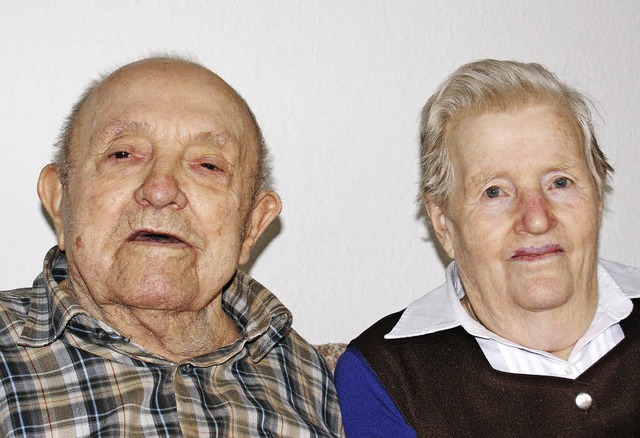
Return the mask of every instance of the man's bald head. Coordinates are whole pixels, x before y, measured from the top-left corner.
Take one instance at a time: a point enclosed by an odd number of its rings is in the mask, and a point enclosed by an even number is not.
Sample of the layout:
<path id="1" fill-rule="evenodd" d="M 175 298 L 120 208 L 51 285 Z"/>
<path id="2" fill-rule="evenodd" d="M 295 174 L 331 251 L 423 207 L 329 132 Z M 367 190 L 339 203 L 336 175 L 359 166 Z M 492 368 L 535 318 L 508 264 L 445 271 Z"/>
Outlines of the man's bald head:
<path id="1" fill-rule="evenodd" d="M 215 88 L 217 94 L 226 105 L 224 110 L 235 118 L 242 132 L 243 147 L 254 152 L 255 161 L 252 167 L 251 191 L 253 200 L 260 190 L 270 186 L 271 174 L 268 150 L 255 116 L 244 99 L 227 83 L 217 75 L 202 65 L 187 59 L 175 56 L 164 56 L 147 58 L 125 65 L 92 81 L 74 105 L 63 126 L 57 142 L 54 162 L 59 168 L 62 181 L 65 186 L 74 167 L 74 146 L 92 140 L 81 134 L 91 130 L 97 108 L 106 95 L 115 88 L 117 92 L 127 93 L 127 82 L 134 80 L 142 75 L 165 75 L 169 74 L 178 78 L 183 74 L 187 77 L 195 72 L 206 78 L 210 86 Z"/>

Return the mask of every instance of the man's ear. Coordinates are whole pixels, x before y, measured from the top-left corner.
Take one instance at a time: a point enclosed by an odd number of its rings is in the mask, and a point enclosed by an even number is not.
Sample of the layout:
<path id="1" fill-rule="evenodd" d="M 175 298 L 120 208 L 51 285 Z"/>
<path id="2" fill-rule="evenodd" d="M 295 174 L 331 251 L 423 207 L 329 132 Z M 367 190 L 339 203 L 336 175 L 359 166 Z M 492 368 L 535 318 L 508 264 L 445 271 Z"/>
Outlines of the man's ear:
<path id="1" fill-rule="evenodd" d="M 59 248 L 65 250 L 63 228 L 61 214 L 61 206 L 64 190 L 60 176 L 58 167 L 53 164 L 49 164 L 42 169 L 39 177 L 37 187 L 37 192 L 43 206 L 50 217 L 54 225 Z"/>
<path id="2" fill-rule="evenodd" d="M 455 260 L 455 254 L 453 240 L 453 234 L 451 229 L 452 225 L 448 218 L 444 209 L 433 201 L 425 198 L 424 202 L 424 206 L 430 219 L 434 232 L 440 244 L 450 258 Z"/>
<path id="3" fill-rule="evenodd" d="M 250 214 L 244 239 L 242 244 L 239 262 L 241 265 L 246 263 L 249 259 L 251 250 L 259 238 L 270 224 L 280 213 L 282 206 L 280 198 L 275 192 L 267 190 L 261 190 L 257 197 L 253 210 Z"/>

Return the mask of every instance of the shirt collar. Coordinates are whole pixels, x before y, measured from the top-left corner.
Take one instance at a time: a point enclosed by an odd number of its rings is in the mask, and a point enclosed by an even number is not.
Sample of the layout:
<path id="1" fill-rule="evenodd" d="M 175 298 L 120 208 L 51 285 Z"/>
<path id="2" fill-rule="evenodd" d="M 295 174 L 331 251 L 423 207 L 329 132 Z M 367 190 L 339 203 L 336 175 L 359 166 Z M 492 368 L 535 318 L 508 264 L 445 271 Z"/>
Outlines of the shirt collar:
<path id="1" fill-rule="evenodd" d="M 464 295 L 464 291 L 460 282 L 455 262 L 451 262 L 446 270 L 446 282 L 409 305 L 405 310 L 396 325 L 384 338 L 393 339 L 424 335 L 456 327 L 461 325 L 472 335 L 485 338 L 494 338 L 498 337 L 476 321 L 471 318 L 461 304 L 460 300 Z M 640 297 L 640 269 L 605 260 L 600 260 L 598 264 L 598 277 L 599 299 L 595 320 L 616 323 L 628 316 L 632 308 L 631 298 Z M 591 326 L 588 331 L 593 331 Z"/>
<path id="2" fill-rule="evenodd" d="M 56 246 L 49 250 L 44 260 L 42 273 L 36 278 L 34 282 L 28 311 L 18 344 L 27 346 L 38 347 L 50 344 L 61 335 L 69 321 L 77 314 L 86 313 L 80 306 L 75 296 L 59 285 L 68 276 L 68 270 L 65 254 Z"/>
<path id="3" fill-rule="evenodd" d="M 457 270 L 455 262 L 451 262 L 445 272 L 446 282 L 409 305 L 402 314 L 398 322 L 385 338 L 390 339 L 417 336 L 441 331 L 455 327 L 459 325 L 458 316 L 461 306 L 455 291 L 454 280 L 457 276 Z"/>
<path id="4" fill-rule="evenodd" d="M 290 333 L 292 322 L 292 316 L 288 309 L 268 290 L 257 281 L 247 274 L 238 270 L 228 287 L 223 293 L 222 307 L 234 320 L 243 333 L 242 343 L 246 344 L 252 357 L 257 361 L 261 359 L 277 344 Z"/>

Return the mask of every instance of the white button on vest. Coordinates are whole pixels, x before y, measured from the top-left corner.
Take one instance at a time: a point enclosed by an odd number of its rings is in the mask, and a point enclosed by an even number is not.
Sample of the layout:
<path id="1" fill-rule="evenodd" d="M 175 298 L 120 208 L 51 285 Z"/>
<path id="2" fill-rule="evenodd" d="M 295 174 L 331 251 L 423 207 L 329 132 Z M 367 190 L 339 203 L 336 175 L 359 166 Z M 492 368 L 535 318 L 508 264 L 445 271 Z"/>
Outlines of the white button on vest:
<path id="1" fill-rule="evenodd" d="M 592 398 L 589 394 L 582 392 L 577 395 L 575 401 L 577 406 L 581 409 L 586 410 L 590 408 L 592 404 Z"/>

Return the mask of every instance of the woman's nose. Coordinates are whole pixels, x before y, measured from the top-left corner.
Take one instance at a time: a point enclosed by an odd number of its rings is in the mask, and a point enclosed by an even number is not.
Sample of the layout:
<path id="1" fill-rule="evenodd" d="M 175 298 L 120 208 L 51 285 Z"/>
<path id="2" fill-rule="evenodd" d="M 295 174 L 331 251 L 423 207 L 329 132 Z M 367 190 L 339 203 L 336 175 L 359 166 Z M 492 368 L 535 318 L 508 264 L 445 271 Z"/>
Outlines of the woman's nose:
<path id="1" fill-rule="evenodd" d="M 541 191 L 534 191 L 523 195 L 518 201 L 518 219 L 516 225 L 516 231 L 532 234 L 543 234 L 555 226 L 556 220 L 549 202 Z"/>

